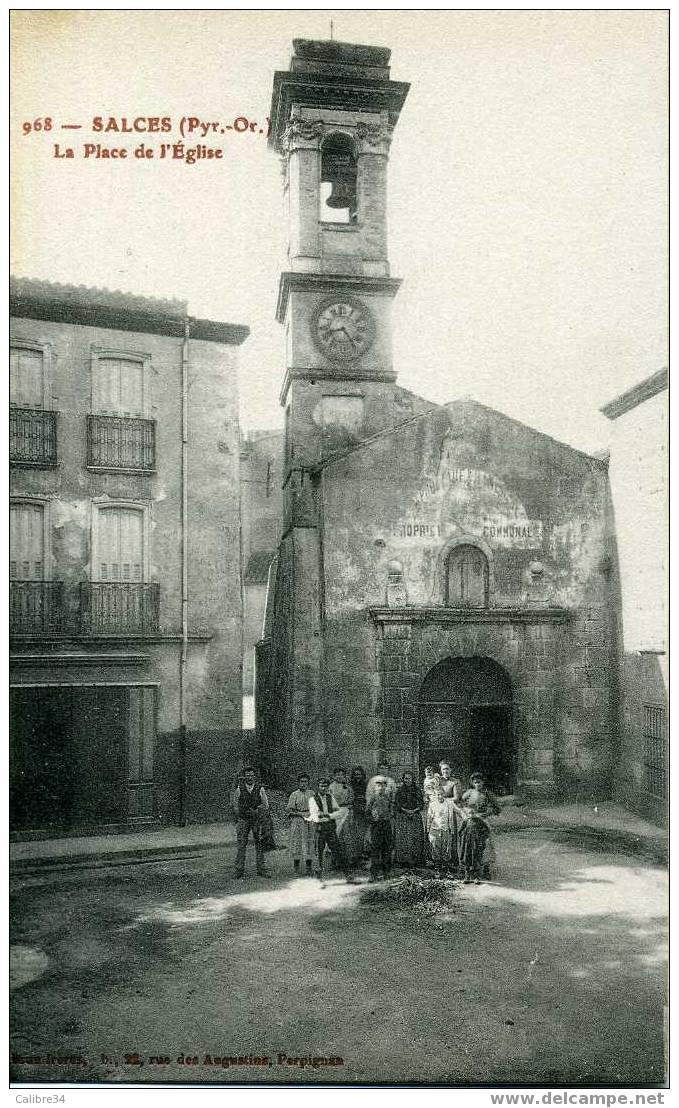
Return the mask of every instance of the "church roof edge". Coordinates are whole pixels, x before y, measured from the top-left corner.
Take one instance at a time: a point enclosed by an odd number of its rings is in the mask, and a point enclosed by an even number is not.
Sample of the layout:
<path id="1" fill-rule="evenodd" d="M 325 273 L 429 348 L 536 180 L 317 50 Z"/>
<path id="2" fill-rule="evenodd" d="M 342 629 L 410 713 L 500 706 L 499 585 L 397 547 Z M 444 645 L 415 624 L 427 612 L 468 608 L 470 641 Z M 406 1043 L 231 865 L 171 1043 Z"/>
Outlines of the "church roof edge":
<path id="1" fill-rule="evenodd" d="M 466 396 L 441 404 L 432 404 L 430 409 L 374 434 L 344 451 L 326 459 L 316 467 L 320 470 L 335 462 L 340 461 L 378 440 L 394 434 L 415 423 L 432 417 L 443 411 L 463 406 L 474 407 L 489 412 L 503 420 L 526 429 L 536 436 L 554 443 L 560 448 L 596 464 L 600 469 L 607 470 L 608 460 L 578 449 L 496 409 L 484 404 L 470 396 Z"/>

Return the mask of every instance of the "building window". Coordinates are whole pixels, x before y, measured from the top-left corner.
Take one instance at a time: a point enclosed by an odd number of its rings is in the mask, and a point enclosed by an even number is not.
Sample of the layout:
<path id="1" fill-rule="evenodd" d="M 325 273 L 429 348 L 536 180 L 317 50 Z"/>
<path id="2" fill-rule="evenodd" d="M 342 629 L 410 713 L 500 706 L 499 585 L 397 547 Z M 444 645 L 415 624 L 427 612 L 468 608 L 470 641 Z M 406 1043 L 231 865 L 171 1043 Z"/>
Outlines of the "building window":
<path id="1" fill-rule="evenodd" d="M 42 348 L 16 342 L 10 348 L 10 407 L 9 420 L 10 462 L 34 466 L 51 466 L 57 464 L 57 413 L 48 409 L 47 375 L 49 359 L 49 347 Z"/>
<path id="2" fill-rule="evenodd" d="M 470 608 L 488 608 L 489 598 L 489 570 L 488 561 L 482 550 L 473 545 L 465 544 L 453 548 L 446 558 L 446 604 L 451 607 Z"/>
<path id="3" fill-rule="evenodd" d="M 336 133 L 329 136 L 322 145 L 321 159 L 320 219 L 325 222 L 349 224 L 356 223 L 358 211 L 357 190 L 357 162 L 352 141 L 348 136 L 342 133 Z"/>
<path id="4" fill-rule="evenodd" d="M 99 581 L 141 582 L 143 578 L 143 548 L 144 544 L 143 527 L 143 510 L 133 508 L 103 507 L 98 510 L 97 563 L 94 567 L 95 577 Z"/>
<path id="5" fill-rule="evenodd" d="M 291 439 L 291 406 L 287 405 L 285 412 L 284 445 L 284 464 L 286 469 L 291 463 L 294 457 L 294 448 Z"/>
<path id="6" fill-rule="evenodd" d="M 87 634 L 145 634 L 157 632 L 159 627 L 159 584 L 148 582 L 148 512 L 144 507 L 131 504 L 94 504 L 91 581 L 81 584 L 81 630 Z"/>
<path id="7" fill-rule="evenodd" d="M 667 800 L 666 734 L 666 726 L 665 711 L 663 707 L 644 705 L 643 710 L 644 777 L 645 781 L 645 787 L 652 796 L 662 800 Z"/>
<path id="8" fill-rule="evenodd" d="M 87 463 L 90 468 L 150 472 L 155 471 L 155 421 L 143 418 L 146 399 L 147 358 L 143 355 L 125 356 L 97 351 L 93 354 L 92 369 L 92 402 L 94 414 L 88 416 L 87 435 Z"/>
<path id="9" fill-rule="evenodd" d="M 40 349 L 30 348 L 22 346 L 12 346 L 10 350 L 10 404 L 29 409 L 42 409 L 45 405 L 44 352 Z"/>
<path id="10" fill-rule="evenodd" d="M 10 577 L 15 580 L 43 580 L 45 575 L 45 518 L 44 505 L 32 503 L 11 504 L 10 513 Z"/>
<path id="11" fill-rule="evenodd" d="M 40 635 L 57 633 L 61 630 L 63 618 L 63 583 L 49 580 L 48 519 L 48 506 L 44 504 L 26 501 L 10 504 L 10 634 L 15 635 Z"/>
<path id="12" fill-rule="evenodd" d="M 93 398 L 95 411 L 102 414 L 142 417 L 144 413 L 144 365 L 143 360 L 119 357 L 99 356 L 94 361 L 94 379 Z"/>

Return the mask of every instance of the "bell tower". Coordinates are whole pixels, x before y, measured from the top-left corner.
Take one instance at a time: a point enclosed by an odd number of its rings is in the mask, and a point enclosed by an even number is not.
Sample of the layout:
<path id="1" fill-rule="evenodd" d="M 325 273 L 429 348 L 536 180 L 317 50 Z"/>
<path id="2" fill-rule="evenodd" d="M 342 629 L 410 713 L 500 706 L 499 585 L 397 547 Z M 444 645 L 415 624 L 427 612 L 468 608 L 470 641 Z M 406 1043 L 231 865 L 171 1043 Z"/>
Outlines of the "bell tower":
<path id="1" fill-rule="evenodd" d="M 325 623 L 320 463 L 394 423 L 394 376 L 391 347 L 391 308 L 400 283 L 390 275 L 387 248 L 387 173 L 390 139 L 410 86 L 389 80 L 389 50 L 332 41 L 294 40 L 290 70 L 274 73 L 270 143 L 281 158 L 288 223 L 288 259 L 279 284 L 277 319 L 285 326 L 286 364 L 281 400 L 285 408 L 284 520 L 277 561 L 272 616 L 274 710 L 270 713 L 281 757 L 286 766 L 323 767 L 336 740 L 332 715 L 323 688 Z"/>
<path id="2" fill-rule="evenodd" d="M 277 316 L 286 334 L 286 368 L 281 400 L 286 409 L 288 471 L 311 468 L 340 447 L 365 438 L 388 425 L 393 390 L 384 390 L 395 381 L 391 344 L 391 308 L 401 281 L 390 276 L 387 243 L 387 169 L 391 137 L 410 85 L 389 80 L 390 51 L 381 47 L 296 39 L 289 71 L 275 73 L 272 102 L 270 143 L 280 156 L 288 221 L 288 267 L 280 276 Z"/>

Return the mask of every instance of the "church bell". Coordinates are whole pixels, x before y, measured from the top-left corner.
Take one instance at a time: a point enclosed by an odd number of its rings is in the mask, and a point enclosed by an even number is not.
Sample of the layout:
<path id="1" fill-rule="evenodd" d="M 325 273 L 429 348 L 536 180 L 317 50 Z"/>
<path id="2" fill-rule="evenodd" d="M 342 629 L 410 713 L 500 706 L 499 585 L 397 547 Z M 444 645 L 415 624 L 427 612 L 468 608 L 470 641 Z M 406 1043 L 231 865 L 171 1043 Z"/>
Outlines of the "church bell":
<path id="1" fill-rule="evenodd" d="M 353 175 L 340 175 L 331 181 L 331 191 L 326 201 L 327 206 L 334 209 L 338 209 L 353 208 L 355 200 L 355 190 L 352 179 Z"/>

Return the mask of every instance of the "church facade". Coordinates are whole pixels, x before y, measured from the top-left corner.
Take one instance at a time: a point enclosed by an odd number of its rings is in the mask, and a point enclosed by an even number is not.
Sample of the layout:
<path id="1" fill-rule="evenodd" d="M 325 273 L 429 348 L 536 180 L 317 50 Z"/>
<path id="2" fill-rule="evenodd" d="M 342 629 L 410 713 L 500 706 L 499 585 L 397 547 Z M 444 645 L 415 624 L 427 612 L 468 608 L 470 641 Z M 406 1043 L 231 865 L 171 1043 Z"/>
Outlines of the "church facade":
<path id="1" fill-rule="evenodd" d="M 289 221 L 288 269 L 281 274 L 277 313 L 286 333 L 286 369 L 281 398 L 285 411 L 282 536 L 270 575 L 264 637 L 256 649 L 256 713 L 260 744 L 273 778 L 285 784 L 302 768 L 316 774 L 339 764 L 390 762 L 394 773 L 447 759 L 461 775 L 482 769 L 498 792 L 589 797 L 605 791 L 614 769 L 616 700 L 615 562 L 606 464 L 468 399 L 437 407 L 398 386 L 391 356 L 390 313 L 401 282 L 390 274 L 386 224 L 388 147 L 409 87 L 390 79 L 387 49 L 296 39 L 290 70 L 274 75 L 271 143 L 281 157 Z"/>

